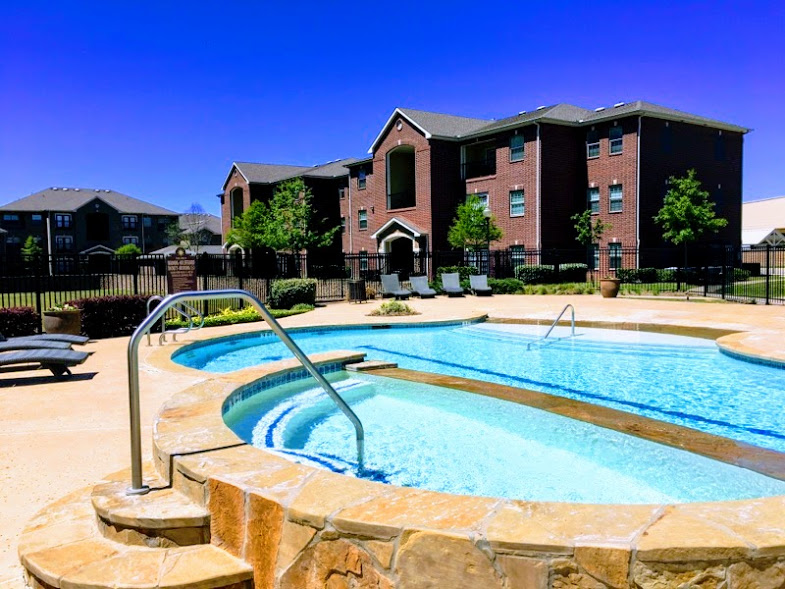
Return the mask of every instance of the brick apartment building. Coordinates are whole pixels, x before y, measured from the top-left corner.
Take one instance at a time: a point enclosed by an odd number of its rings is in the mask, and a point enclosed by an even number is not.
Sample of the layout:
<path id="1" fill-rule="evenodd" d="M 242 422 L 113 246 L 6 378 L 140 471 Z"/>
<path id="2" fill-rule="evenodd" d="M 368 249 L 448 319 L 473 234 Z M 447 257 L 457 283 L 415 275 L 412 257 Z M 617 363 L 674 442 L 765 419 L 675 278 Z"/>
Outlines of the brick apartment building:
<path id="1" fill-rule="evenodd" d="M 344 228 L 340 244 L 343 252 L 390 253 L 404 257 L 416 252 L 448 250 L 447 233 L 458 204 L 469 194 L 477 194 L 490 209 L 505 235 L 491 247 L 517 251 L 576 247 L 572 215 L 588 209 L 611 226 L 598 245 L 604 248 L 651 248 L 665 246 L 653 217 L 662 205 L 668 177 L 693 169 L 716 203 L 716 213 L 730 222 L 723 230 L 706 238 L 707 243 L 739 244 L 741 227 L 742 149 L 745 128 L 645 102 L 640 101 L 591 110 L 565 104 L 539 108 L 500 120 L 485 120 L 399 108 L 393 112 L 371 146 L 369 157 L 359 160 L 342 160 L 313 168 L 235 163 L 225 183 L 222 198 L 223 227 L 226 232 L 234 216 L 256 198 L 266 198 L 278 181 L 298 175 L 323 182 L 315 199 L 323 212 L 340 220 Z"/>
<path id="2" fill-rule="evenodd" d="M 0 228 L 6 231 L 6 255 L 11 256 L 17 255 L 29 235 L 35 237 L 45 253 L 60 254 L 108 254 L 125 244 L 132 243 L 138 245 L 145 253 L 166 245 L 166 229 L 172 223 L 178 221 L 178 213 L 128 196 L 111 190 L 76 188 L 48 188 L 0 207 Z"/>

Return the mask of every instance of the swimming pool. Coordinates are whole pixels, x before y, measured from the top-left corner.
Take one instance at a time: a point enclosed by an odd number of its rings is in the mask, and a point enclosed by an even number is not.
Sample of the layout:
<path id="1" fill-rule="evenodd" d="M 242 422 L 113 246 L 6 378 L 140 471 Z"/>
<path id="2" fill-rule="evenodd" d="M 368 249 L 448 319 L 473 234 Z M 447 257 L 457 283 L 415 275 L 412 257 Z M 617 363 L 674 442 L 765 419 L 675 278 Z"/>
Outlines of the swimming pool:
<path id="1" fill-rule="evenodd" d="M 546 328 L 537 326 L 478 323 L 480 324 L 376 329 L 367 326 L 350 328 L 290 330 L 290 334 L 306 353 L 343 349 L 361 351 L 373 359 L 392 361 L 410 369 L 447 374 L 535 390 L 602 405 L 785 452 L 785 417 L 778 409 L 785 401 L 785 370 L 738 360 L 720 353 L 712 340 L 644 332 L 578 328 L 576 338 L 567 337 L 567 328 L 557 328 L 544 345 L 535 342 Z M 259 333 L 187 346 L 173 355 L 174 362 L 215 372 L 226 372 L 291 356 L 285 346 L 270 333 Z"/>
<path id="2" fill-rule="evenodd" d="M 742 499 L 785 494 L 785 482 L 687 452 L 516 403 L 452 389 L 363 374 L 337 372 L 327 377 L 359 416 L 366 429 L 366 453 L 363 468 L 358 468 L 352 425 L 317 385 L 309 378 L 260 391 L 249 398 L 229 405 L 223 420 L 240 437 L 257 448 L 272 450 L 298 462 L 391 484 L 457 494 L 512 498 L 533 501 L 558 501 L 578 503 L 667 503 Z"/>

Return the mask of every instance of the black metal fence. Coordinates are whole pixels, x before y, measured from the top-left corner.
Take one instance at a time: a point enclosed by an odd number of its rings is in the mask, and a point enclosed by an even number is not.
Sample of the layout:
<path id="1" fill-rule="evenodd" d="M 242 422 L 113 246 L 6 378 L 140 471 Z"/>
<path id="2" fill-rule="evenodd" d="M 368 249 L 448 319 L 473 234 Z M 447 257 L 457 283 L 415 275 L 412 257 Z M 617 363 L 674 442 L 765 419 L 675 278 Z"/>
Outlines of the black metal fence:
<path id="1" fill-rule="evenodd" d="M 482 274 L 495 278 L 513 278 L 520 267 L 549 266 L 548 282 L 580 281 L 595 282 L 606 276 L 617 276 L 627 290 L 653 293 L 676 292 L 748 302 L 785 304 L 785 247 L 747 247 L 691 248 L 686 259 L 682 250 L 671 248 L 653 249 L 611 247 L 588 249 L 516 250 L 421 252 L 408 255 L 369 253 L 341 254 L 326 258 L 265 252 L 243 255 L 199 255 L 197 262 L 197 283 L 199 290 L 239 288 L 248 290 L 267 302 L 272 281 L 279 278 L 308 277 L 317 279 L 317 303 L 346 299 L 349 279 L 364 279 L 369 289 L 379 291 L 381 274 L 397 273 L 403 282 L 413 275 L 435 276 L 437 268 L 447 266 L 474 266 Z M 166 262 L 163 255 L 128 257 L 112 255 L 51 255 L 28 261 L 20 257 L 0 258 L 0 307 L 31 306 L 39 312 L 72 299 L 110 295 L 167 295 Z M 204 309 L 210 313 L 235 304 L 231 301 L 213 301 Z"/>

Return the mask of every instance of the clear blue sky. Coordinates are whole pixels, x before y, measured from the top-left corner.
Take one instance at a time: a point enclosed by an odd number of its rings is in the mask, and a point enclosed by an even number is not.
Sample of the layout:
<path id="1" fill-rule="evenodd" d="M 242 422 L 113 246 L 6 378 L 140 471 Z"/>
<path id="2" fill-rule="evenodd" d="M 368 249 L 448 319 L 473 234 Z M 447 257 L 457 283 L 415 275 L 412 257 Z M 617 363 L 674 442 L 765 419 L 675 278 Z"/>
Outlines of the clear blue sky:
<path id="1" fill-rule="evenodd" d="M 642 99 L 755 129 L 745 139 L 744 200 L 785 195 L 785 2 L 681 2 L 673 6 L 636 2 L 521 2 L 517 1 L 321 2 L 38 2 L 34 0 L 0 5 L 0 205 L 50 186 L 108 187 L 182 212 L 194 201 L 219 214 L 217 194 L 233 160 L 311 165 L 338 158 L 363 155 L 396 105 L 475 117 L 499 118 L 561 101 L 591 108 Z"/>

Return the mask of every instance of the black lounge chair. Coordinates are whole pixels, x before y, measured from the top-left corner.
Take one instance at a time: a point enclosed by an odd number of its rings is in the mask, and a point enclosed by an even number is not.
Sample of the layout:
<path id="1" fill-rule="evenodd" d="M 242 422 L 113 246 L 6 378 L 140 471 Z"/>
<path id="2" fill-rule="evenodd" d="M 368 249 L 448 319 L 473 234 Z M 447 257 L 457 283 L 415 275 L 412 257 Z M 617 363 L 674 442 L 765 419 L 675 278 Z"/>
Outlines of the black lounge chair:
<path id="1" fill-rule="evenodd" d="M 426 276 L 413 277 L 410 277 L 413 295 L 414 294 L 423 298 L 434 298 L 436 295 L 436 291 L 429 287 L 428 281 Z"/>
<path id="2" fill-rule="evenodd" d="M 441 275 L 442 283 L 442 289 L 449 297 L 463 296 L 464 292 L 460 284 L 459 273 L 445 273 Z"/>
<path id="3" fill-rule="evenodd" d="M 40 349 L 9 352 L 0 353 L 0 367 L 30 364 L 39 364 L 41 368 L 45 368 L 49 370 L 56 376 L 61 376 L 64 374 L 71 375 L 70 367 L 83 363 L 89 356 L 88 352 L 70 350 L 50 349 Z"/>
<path id="4" fill-rule="evenodd" d="M 492 296 L 492 289 L 488 286 L 487 281 L 487 275 L 470 275 L 470 288 L 473 294 L 477 296 Z"/>
<path id="5" fill-rule="evenodd" d="M 32 341 L 51 341 L 66 342 L 70 344 L 82 345 L 87 343 L 89 341 L 89 337 L 80 335 L 62 334 L 43 334 L 5 338 L 1 332 L 0 335 L 0 342 L 7 341 L 34 340 Z"/>
<path id="6" fill-rule="evenodd" d="M 41 349 L 50 349 L 71 350 L 71 344 L 67 342 L 48 340 L 33 340 L 12 338 L 11 340 L 4 341 L 0 341 L 0 352 L 4 352 L 20 350 Z"/>
<path id="7" fill-rule="evenodd" d="M 412 295 L 411 291 L 401 288 L 398 276 L 397 274 L 391 274 L 387 275 L 381 275 L 382 291 L 383 298 L 392 296 L 398 300 L 407 299 Z"/>

